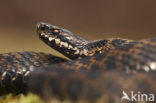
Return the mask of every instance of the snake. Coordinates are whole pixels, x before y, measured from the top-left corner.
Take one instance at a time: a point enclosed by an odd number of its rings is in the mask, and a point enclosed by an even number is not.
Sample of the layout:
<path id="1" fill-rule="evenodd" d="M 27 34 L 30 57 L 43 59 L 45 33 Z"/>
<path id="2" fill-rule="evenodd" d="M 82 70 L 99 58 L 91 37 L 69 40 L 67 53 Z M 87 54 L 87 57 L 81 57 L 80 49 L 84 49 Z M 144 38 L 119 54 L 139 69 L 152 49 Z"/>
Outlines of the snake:
<path id="1" fill-rule="evenodd" d="M 99 40 L 89 40 L 79 37 L 75 34 L 65 29 L 43 22 L 39 22 L 41 23 L 37 23 L 37 33 L 39 37 L 43 42 L 59 52 L 69 59 L 66 59 L 49 54 L 41 52 L 29 52 L 31 51 L 18 52 L 4 53 L 0 54 L 0 95 L 10 93 L 24 93 L 28 91 L 41 95 L 41 97 L 48 99 L 54 97 L 61 99 L 71 99 L 74 101 L 81 99 L 89 100 L 93 101 L 101 97 L 109 97 L 111 102 L 109 103 L 115 103 L 112 101 L 119 101 L 121 94 L 120 95 L 121 90 L 125 90 L 130 91 L 130 88 L 134 90 L 138 90 L 148 92 L 150 91 L 156 94 L 156 83 L 155 79 L 156 63 L 156 39 L 155 37 L 148 39 L 136 41 L 127 39 L 117 38 L 111 38 Z M 114 94 L 114 90 L 116 91 Z M 110 95 L 115 94 L 112 96 Z"/>

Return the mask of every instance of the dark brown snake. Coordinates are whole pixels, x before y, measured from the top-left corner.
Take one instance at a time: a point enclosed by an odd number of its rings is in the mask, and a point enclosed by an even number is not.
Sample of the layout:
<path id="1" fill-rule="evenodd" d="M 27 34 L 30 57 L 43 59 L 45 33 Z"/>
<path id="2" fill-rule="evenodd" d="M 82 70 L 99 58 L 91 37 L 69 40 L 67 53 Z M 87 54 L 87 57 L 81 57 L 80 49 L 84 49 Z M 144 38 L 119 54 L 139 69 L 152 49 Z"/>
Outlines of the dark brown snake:
<path id="1" fill-rule="evenodd" d="M 1 95 L 12 92 L 13 93 L 18 93 L 31 91 L 32 92 L 40 95 L 47 100 L 51 98 L 58 98 L 62 100 L 66 99 L 70 99 L 74 101 L 81 100 L 85 100 L 93 102 L 97 101 L 99 98 L 103 97 L 111 103 L 119 103 L 122 96 L 122 90 L 129 92 L 133 90 L 134 91 L 140 91 L 144 93 L 151 93 L 156 94 L 156 77 L 155 73 L 156 69 L 156 38 L 153 38 L 145 40 L 136 41 L 124 39 L 116 38 L 105 39 L 103 40 L 90 41 L 79 37 L 67 30 L 62 28 L 45 23 L 37 23 L 37 33 L 40 39 L 53 48 L 72 60 L 71 62 L 67 60 L 59 57 L 54 56 L 50 54 L 31 52 L 16 52 L 0 54 L 0 93 Z"/>

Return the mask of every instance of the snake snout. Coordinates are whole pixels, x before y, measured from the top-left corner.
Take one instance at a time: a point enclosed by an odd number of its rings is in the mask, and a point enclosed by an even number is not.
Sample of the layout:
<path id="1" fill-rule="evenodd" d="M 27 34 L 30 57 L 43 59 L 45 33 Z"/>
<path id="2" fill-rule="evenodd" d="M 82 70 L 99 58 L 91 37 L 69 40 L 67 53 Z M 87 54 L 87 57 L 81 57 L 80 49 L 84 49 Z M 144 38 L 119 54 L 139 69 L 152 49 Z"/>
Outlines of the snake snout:
<path id="1" fill-rule="evenodd" d="M 37 32 L 41 32 L 46 31 L 47 25 L 46 27 L 46 23 L 40 22 L 41 23 L 37 23 L 36 29 L 37 27 Z"/>

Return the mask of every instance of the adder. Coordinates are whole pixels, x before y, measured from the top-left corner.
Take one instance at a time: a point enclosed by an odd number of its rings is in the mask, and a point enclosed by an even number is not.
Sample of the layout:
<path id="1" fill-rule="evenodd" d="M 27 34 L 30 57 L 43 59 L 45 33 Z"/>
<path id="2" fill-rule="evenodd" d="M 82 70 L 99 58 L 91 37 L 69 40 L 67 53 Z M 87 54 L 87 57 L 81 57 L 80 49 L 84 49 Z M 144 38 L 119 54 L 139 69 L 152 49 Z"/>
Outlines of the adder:
<path id="1" fill-rule="evenodd" d="M 152 91 L 155 95 L 156 91 L 155 83 L 156 57 L 156 38 L 153 38 L 145 40 L 135 41 L 126 39 L 116 38 L 112 38 L 101 40 L 90 41 L 79 37 L 71 32 L 65 29 L 46 23 L 41 22 L 37 24 L 37 33 L 40 39 L 48 45 L 54 49 L 58 51 L 70 59 L 68 60 L 63 58 L 57 57 L 51 54 L 32 52 L 18 52 L 6 53 L 0 54 L 0 94 L 13 93 L 18 93 L 30 91 L 39 94 L 45 98 L 54 97 L 58 97 L 62 99 L 66 98 L 74 100 L 83 99 L 91 99 L 98 98 L 104 95 L 109 95 L 109 90 L 111 94 L 113 90 L 117 90 L 114 97 L 118 99 L 122 95 L 118 92 L 124 89 L 129 90 L 129 87 L 136 90 L 139 90 Z M 88 88 L 90 89 L 83 89 Z"/>

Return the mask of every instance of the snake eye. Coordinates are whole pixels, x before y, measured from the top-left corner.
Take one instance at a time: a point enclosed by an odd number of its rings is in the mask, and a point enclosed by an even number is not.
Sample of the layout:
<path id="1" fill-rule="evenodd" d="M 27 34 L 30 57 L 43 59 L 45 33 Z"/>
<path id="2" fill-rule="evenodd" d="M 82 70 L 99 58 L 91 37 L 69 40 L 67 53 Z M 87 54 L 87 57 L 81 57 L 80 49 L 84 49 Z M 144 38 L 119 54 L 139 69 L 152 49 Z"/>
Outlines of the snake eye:
<path id="1" fill-rule="evenodd" d="M 60 32 L 60 30 L 54 28 L 52 31 L 54 34 L 59 34 Z"/>

